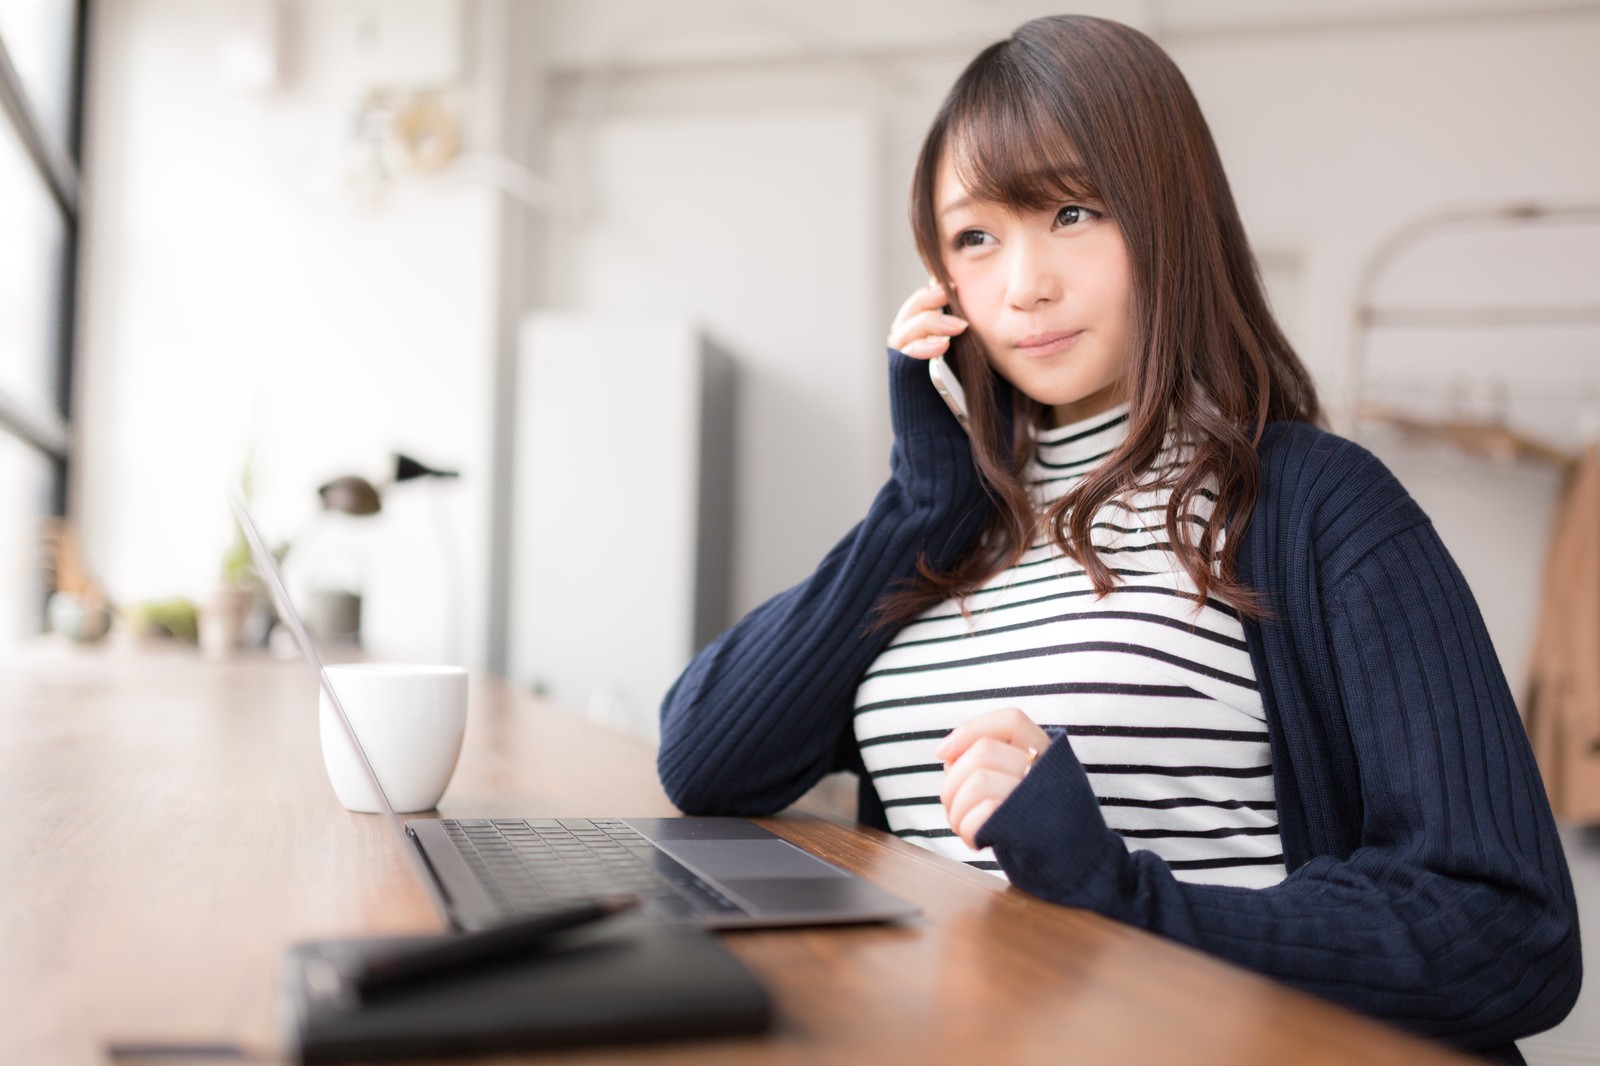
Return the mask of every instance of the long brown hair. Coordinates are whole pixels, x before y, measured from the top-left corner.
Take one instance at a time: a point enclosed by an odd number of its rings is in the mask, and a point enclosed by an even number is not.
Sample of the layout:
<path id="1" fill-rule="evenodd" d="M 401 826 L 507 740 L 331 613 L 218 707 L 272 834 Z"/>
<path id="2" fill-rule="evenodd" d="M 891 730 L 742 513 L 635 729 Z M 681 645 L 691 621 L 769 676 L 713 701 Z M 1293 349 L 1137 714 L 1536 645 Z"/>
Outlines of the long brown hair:
<path id="1" fill-rule="evenodd" d="M 1156 42 L 1128 26 L 1083 15 L 1035 19 L 979 54 L 959 77 L 933 121 L 918 158 L 911 193 L 911 224 L 923 262 L 949 288 L 934 205 L 936 175 L 946 154 L 970 196 L 1015 210 L 1039 210 L 1086 198 L 1100 203 L 1122 232 L 1132 275 L 1130 349 L 1123 381 L 1130 408 L 1127 440 L 1046 511 L 1045 524 L 1057 549 L 1084 567 L 1098 595 L 1112 591 L 1117 577 L 1093 549 L 1092 524 L 1102 505 L 1137 485 L 1170 488 L 1164 528 L 1172 550 L 1197 587 L 1199 600 L 1214 595 L 1251 618 L 1262 615 L 1260 598 L 1237 578 L 1236 556 L 1260 487 L 1259 440 L 1268 421 L 1322 421 L 1313 381 L 1273 318 L 1210 132 L 1184 76 Z M 1000 381 L 970 330 L 953 341 L 947 357 L 966 388 L 975 462 L 996 505 L 982 534 L 948 572 L 938 573 L 920 560 L 921 577 L 891 591 L 878 605 L 879 624 L 902 624 L 935 603 L 964 597 L 1021 559 L 1037 527 L 1023 474 L 1035 452 L 1033 431 L 1048 424 L 1049 409 Z M 1192 460 L 1178 470 L 1148 476 L 1170 434 L 1196 447 Z M 1183 519 L 1196 495 L 1215 495 L 1213 520 L 1199 529 Z M 1228 531 L 1217 557 L 1218 528 Z"/>

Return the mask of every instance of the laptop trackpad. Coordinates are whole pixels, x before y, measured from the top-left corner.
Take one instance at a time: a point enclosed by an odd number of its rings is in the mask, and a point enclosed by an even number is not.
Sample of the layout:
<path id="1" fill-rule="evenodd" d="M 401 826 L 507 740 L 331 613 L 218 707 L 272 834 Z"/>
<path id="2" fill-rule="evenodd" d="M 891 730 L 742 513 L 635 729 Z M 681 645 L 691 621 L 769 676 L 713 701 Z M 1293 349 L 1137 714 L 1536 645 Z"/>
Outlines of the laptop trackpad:
<path id="1" fill-rule="evenodd" d="M 658 846 L 705 876 L 718 880 L 751 879 L 848 877 L 844 873 L 786 842 L 774 840 L 718 840 L 698 841 L 688 840 L 658 841 Z"/>
<path id="2" fill-rule="evenodd" d="M 753 914 L 759 917 L 774 917 L 788 915 L 809 915 L 815 917 L 850 918 L 853 913 L 875 904 L 881 906 L 882 902 L 865 882 L 857 879 L 836 877 L 827 879 L 804 878 L 749 880 L 731 880 L 723 883 L 727 891 L 748 906 Z"/>

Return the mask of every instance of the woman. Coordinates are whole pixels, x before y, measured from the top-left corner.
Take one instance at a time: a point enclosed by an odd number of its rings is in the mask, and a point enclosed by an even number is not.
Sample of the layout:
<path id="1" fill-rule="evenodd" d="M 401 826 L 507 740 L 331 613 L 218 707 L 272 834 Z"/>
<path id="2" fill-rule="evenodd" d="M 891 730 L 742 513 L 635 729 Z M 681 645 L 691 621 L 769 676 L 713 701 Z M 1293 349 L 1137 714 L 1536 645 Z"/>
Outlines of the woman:
<path id="1" fill-rule="evenodd" d="M 861 820 L 992 871 L 1033 894 L 1143 927 L 1421 1033 L 1517 1062 L 1513 1039 L 1555 1025 L 1574 1003 L 1581 971 L 1571 881 L 1517 713 L 1472 597 L 1422 511 L 1370 454 L 1323 431 L 1312 381 L 1271 317 L 1216 151 L 1193 96 L 1172 61 L 1142 33 L 1100 19 L 1038 19 L 979 55 L 954 86 L 926 138 L 913 183 L 911 221 L 932 281 L 908 299 L 891 328 L 892 475 L 865 517 L 801 584 L 761 606 L 698 655 L 664 702 L 659 770 L 668 793 L 685 812 L 759 815 L 779 811 L 833 769 L 859 773 Z M 970 440 L 930 388 L 924 360 L 947 353 L 966 389 Z"/>

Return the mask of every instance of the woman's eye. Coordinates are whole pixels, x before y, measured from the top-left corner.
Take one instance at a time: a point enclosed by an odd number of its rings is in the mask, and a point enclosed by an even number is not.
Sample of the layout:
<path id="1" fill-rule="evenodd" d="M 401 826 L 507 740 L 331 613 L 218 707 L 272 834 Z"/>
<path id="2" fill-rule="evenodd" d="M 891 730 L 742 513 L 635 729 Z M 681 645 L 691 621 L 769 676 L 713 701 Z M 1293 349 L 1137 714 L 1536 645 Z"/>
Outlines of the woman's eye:
<path id="1" fill-rule="evenodd" d="M 1068 227 L 1095 217 L 1095 213 L 1089 209 L 1076 205 L 1069 205 L 1061 208 L 1055 218 L 1055 225 L 1059 227 Z"/>
<path id="2" fill-rule="evenodd" d="M 992 241 L 993 237 L 984 231 L 972 229 L 960 232 L 955 238 L 954 243 L 957 248 L 975 247 Z"/>

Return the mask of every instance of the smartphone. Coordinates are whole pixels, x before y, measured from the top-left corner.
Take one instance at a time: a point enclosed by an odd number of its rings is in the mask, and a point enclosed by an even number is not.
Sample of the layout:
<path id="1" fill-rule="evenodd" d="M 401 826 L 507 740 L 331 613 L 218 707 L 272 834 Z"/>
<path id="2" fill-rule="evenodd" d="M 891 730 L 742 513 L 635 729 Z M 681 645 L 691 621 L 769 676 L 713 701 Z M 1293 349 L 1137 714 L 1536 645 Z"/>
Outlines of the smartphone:
<path id="1" fill-rule="evenodd" d="M 934 387 L 942 397 L 965 431 L 971 433 L 964 390 L 942 355 L 929 360 L 929 375 Z"/>

